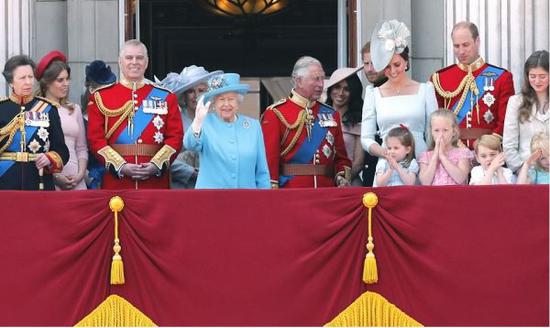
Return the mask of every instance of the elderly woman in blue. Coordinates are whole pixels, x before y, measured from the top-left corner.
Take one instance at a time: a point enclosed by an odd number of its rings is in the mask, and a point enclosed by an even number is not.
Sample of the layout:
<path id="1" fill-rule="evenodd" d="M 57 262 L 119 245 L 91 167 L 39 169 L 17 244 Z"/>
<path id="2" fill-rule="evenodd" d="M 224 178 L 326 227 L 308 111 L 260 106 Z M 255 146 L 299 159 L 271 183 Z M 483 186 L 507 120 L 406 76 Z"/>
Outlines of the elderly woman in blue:
<path id="1" fill-rule="evenodd" d="M 199 152 L 201 167 L 197 178 L 196 189 L 260 188 L 269 189 L 271 185 L 267 163 L 262 132 L 259 121 L 237 113 L 244 96 L 248 92 L 249 86 L 245 84 L 240 84 L 240 75 L 233 73 L 227 73 L 211 78 L 208 82 L 208 91 L 198 101 L 195 117 L 191 125 L 191 131 L 185 134 L 184 141 L 184 148 Z M 208 111 L 210 107 L 214 109 L 213 113 Z"/>

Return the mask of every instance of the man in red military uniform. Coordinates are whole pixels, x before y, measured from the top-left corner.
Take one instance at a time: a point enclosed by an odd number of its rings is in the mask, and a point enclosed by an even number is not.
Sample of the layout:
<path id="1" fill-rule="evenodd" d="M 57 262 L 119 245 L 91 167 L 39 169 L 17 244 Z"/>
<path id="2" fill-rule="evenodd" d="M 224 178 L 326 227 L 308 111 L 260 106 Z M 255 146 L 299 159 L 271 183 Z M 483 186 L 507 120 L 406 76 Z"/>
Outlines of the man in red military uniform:
<path id="1" fill-rule="evenodd" d="M 327 105 L 317 101 L 322 94 L 325 74 L 321 64 L 317 59 L 306 56 L 299 59 L 295 64 L 292 75 L 295 86 L 288 98 L 280 101 L 268 107 L 262 118 L 262 127 L 268 164 L 273 188 L 316 187 L 349 186 L 351 162 L 347 157 L 341 127 L 341 121 L 338 112 Z"/>
<path id="2" fill-rule="evenodd" d="M 453 49 L 459 63 L 447 67 L 433 74 L 431 79 L 436 89 L 436 95 L 440 107 L 451 110 L 455 113 L 461 132 L 461 139 L 469 148 L 473 150 L 473 142 L 483 134 L 494 134 L 502 137 L 506 108 L 509 97 L 514 94 L 514 87 L 511 73 L 505 69 L 486 63 L 479 55 L 480 38 L 478 30 L 475 24 L 468 22 L 459 22 L 454 27 L 451 35 L 453 42 Z"/>
<path id="3" fill-rule="evenodd" d="M 136 40 L 129 40 L 123 46 L 119 60 L 121 72 L 121 81 L 99 89 L 91 96 L 88 105 L 88 139 L 91 150 L 109 171 L 104 175 L 102 187 L 106 189 L 146 188 L 150 189 L 169 188 L 169 175 L 168 168 L 182 146 L 183 129 L 176 96 L 167 90 L 161 88 L 144 79 L 144 74 L 148 63 L 147 50 L 144 44 Z"/>

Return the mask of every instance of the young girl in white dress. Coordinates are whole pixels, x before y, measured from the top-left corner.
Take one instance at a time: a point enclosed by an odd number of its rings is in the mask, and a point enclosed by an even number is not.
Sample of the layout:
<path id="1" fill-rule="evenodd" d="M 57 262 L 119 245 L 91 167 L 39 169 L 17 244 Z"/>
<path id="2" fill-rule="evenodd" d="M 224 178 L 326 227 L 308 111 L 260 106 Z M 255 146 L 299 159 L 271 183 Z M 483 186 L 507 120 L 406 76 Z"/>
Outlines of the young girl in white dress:
<path id="1" fill-rule="evenodd" d="M 474 145 L 475 153 L 475 158 L 480 165 L 474 167 L 471 172 L 470 185 L 482 185 L 505 184 L 512 184 L 514 181 L 514 177 L 513 172 L 509 169 L 502 166 L 505 164 L 505 155 L 502 149 L 501 139 L 494 135 L 483 135 L 477 139 Z"/>
<path id="2" fill-rule="evenodd" d="M 431 136 L 429 139 L 429 148 L 430 150 L 421 154 L 418 161 L 420 165 L 419 178 L 422 185 L 466 185 L 471 166 L 471 162 L 473 155 L 467 147 L 458 145 L 459 137 L 459 129 L 453 112 L 445 109 L 439 109 L 430 115 L 430 126 Z"/>
<path id="3" fill-rule="evenodd" d="M 390 186 L 413 185 L 415 184 L 419 167 L 415 159 L 414 145 L 415 145 L 414 137 L 410 131 L 406 126 L 402 125 L 390 130 L 386 136 L 385 143 L 388 151 L 388 155 L 384 159 L 380 159 L 376 167 L 375 186 Z"/>

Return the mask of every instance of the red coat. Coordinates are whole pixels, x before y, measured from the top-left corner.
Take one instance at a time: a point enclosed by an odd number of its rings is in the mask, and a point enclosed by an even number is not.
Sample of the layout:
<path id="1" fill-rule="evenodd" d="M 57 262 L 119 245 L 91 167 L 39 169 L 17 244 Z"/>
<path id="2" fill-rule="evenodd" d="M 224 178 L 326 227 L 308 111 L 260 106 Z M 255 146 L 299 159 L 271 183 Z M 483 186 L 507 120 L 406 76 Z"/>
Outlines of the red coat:
<path id="1" fill-rule="evenodd" d="M 143 84 L 135 91 L 121 83 L 117 83 L 98 90 L 91 97 L 87 107 L 88 117 L 88 138 L 90 149 L 102 163 L 106 165 L 109 172 L 105 173 L 102 187 L 106 189 L 136 189 L 140 188 L 151 189 L 169 188 L 169 173 L 167 169 L 182 147 L 183 131 L 181 116 L 178 108 L 177 97 L 168 91 L 157 87 L 151 84 Z M 117 173 L 124 163 L 146 163 L 152 161 L 161 171 L 161 177 L 152 177 L 144 181 L 137 181 L 127 177 L 120 178 Z M 145 123 L 143 130 L 139 132 L 136 115 L 134 117 L 134 131 L 130 134 L 128 129 L 129 125 L 128 113 L 133 112 L 142 105 L 141 113 Z M 154 105 L 150 102 L 142 103 L 152 91 L 165 96 L 165 102 L 161 101 L 159 97 L 154 97 L 158 101 Z M 149 113 L 143 113 L 146 107 Z M 126 147 L 130 148 L 124 150 L 119 147 Z M 134 98 L 135 104 L 131 103 Z M 114 128 L 116 124 L 120 125 Z"/>
<path id="2" fill-rule="evenodd" d="M 485 90 L 481 88 L 477 97 L 477 103 L 478 107 L 474 106 L 470 110 L 459 124 L 461 131 L 461 140 L 473 150 L 473 143 L 475 139 L 483 134 L 493 133 L 502 136 L 508 99 L 514 94 L 514 88 L 512 74 L 507 70 L 485 63 L 481 57 L 472 64 L 472 75 L 476 78 L 481 75 L 482 81 L 487 81 L 487 86 L 493 85 L 494 90 Z M 461 91 L 453 97 L 444 97 L 444 92 L 452 92 L 457 90 L 462 81 L 468 76 L 468 69 L 465 65 L 459 64 L 455 64 L 447 67 L 435 73 L 431 79 L 435 86 L 438 103 L 440 108 L 452 109 L 454 105 L 460 101 L 463 92 Z M 496 78 L 485 70 L 488 68 L 499 70 L 503 70 L 502 74 Z M 471 107 L 465 101 L 462 107 L 466 106 Z M 474 104 L 476 97 L 473 97 Z"/>
<path id="3" fill-rule="evenodd" d="M 335 174 L 331 176 L 317 175 L 295 175 L 285 183 L 281 178 L 282 174 L 281 168 L 285 164 L 289 163 L 308 136 L 305 122 L 300 128 L 299 122 L 306 109 L 304 98 L 293 91 L 290 97 L 267 108 L 262 118 L 262 127 L 269 170 L 273 187 L 289 188 L 300 187 L 335 187 L 335 175 L 344 175 L 344 171 L 350 171 L 351 163 L 346 152 L 342 133 L 339 113 L 326 105 L 322 103 L 323 109 L 336 122 L 336 126 L 320 128 L 327 132 L 314 154 L 300 164 L 326 165 L 332 168 Z M 322 105 L 316 101 L 311 107 L 311 117 L 317 118 Z M 299 137 L 294 140 L 297 133 L 299 133 Z"/>

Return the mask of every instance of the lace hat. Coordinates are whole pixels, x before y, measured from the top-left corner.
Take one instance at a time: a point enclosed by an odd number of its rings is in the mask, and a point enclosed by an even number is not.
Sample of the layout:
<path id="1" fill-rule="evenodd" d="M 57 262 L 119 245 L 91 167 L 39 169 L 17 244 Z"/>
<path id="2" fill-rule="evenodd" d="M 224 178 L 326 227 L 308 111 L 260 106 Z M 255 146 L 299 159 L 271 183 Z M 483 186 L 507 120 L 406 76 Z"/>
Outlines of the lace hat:
<path id="1" fill-rule="evenodd" d="M 374 69 L 378 72 L 382 71 L 389 63 L 393 55 L 402 53 L 407 46 L 406 38 L 410 37 L 410 32 L 404 23 L 394 20 L 389 20 L 377 24 L 371 36 L 371 58 Z"/>
<path id="2" fill-rule="evenodd" d="M 208 79 L 212 77 L 224 73 L 220 70 L 209 72 L 202 67 L 191 65 L 183 69 L 181 73 L 176 73 L 172 72 L 168 73 L 166 77 L 161 81 L 155 76 L 155 82 L 160 86 L 168 89 L 172 92 L 176 94 L 182 93 L 195 86 L 201 83 L 205 83 Z"/>
<path id="3" fill-rule="evenodd" d="M 209 79 L 208 84 L 208 91 L 204 95 L 204 103 L 208 102 L 211 98 L 217 95 L 229 92 L 235 92 L 244 95 L 249 91 L 250 87 L 248 84 L 240 84 L 240 75 L 236 73 L 226 73 L 224 74 L 218 75 Z"/>

